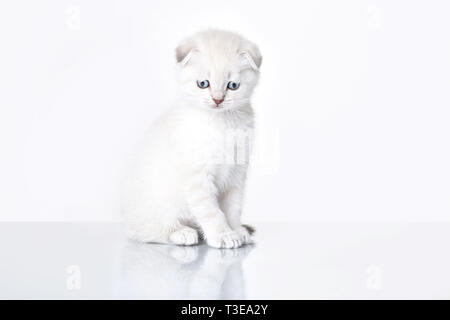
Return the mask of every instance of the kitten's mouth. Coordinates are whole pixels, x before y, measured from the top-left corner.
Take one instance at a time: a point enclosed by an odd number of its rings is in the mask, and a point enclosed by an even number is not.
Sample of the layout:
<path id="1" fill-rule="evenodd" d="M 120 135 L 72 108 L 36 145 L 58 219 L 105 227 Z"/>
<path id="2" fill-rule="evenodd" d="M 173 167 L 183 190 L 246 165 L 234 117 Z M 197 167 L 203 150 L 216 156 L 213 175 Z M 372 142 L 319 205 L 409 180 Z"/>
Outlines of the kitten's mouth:
<path id="1" fill-rule="evenodd" d="M 209 109 L 212 110 L 221 111 L 227 109 L 228 105 L 225 103 L 216 104 L 212 103 L 209 103 L 205 106 Z"/>
<path id="2" fill-rule="evenodd" d="M 222 103 L 220 104 L 211 104 L 211 108 L 214 109 L 219 109 L 223 108 L 223 104 Z"/>

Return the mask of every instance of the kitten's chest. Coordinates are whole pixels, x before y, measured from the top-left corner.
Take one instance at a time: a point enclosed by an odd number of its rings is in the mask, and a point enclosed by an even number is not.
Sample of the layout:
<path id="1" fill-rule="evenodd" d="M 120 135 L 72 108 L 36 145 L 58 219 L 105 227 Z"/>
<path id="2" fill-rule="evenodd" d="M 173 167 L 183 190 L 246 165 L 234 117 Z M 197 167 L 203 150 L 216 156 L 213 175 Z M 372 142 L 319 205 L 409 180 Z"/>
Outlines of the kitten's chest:
<path id="1" fill-rule="evenodd" d="M 248 161 L 248 156 L 250 145 L 253 139 L 253 130 L 251 122 L 239 121 L 224 121 L 221 119 L 204 119 L 200 118 L 186 124 L 186 127 L 179 131 L 177 135 L 177 139 L 180 143 L 180 147 L 194 159 L 199 162 L 208 165 L 224 165 L 224 167 L 220 168 L 221 176 L 227 176 L 230 172 L 230 165 L 239 164 L 246 164 Z"/>

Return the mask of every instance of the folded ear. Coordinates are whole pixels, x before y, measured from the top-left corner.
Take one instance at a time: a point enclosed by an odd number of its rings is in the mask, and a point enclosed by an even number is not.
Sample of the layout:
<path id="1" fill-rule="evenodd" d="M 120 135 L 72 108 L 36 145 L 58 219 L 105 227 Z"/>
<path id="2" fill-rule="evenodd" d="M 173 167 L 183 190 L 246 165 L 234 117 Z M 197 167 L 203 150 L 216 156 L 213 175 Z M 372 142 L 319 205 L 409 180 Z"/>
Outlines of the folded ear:
<path id="1" fill-rule="evenodd" d="M 177 46 L 177 47 L 175 51 L 176 55 L 176 61 L 181 64 L 184 65 L 188 62 L 191 57 L 192 53 L 194 49 L 194 43 L 191 39 L 187 39 L 183 41 Z"/>
<path id="2" fill-rule="evenodd" d="M 241 49 L 243 50 L 239 53 L 244 56 L 254 71 L 259 70 L 262 62 L 262 57 L 258 47 L 254 44 L 249 42 Z"/>

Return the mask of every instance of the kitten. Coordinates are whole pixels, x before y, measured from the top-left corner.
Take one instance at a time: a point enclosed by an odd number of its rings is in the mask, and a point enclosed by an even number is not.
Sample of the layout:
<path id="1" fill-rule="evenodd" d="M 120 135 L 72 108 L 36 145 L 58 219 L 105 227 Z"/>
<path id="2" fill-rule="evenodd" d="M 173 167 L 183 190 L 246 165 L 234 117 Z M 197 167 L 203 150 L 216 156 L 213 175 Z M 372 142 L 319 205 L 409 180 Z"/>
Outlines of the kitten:
<path id="1" fill-rule="evenodd" d="M 235 135 L 251 133 L 253 126 L 253 111 L 249 101 L 258 80 L 262 58 L 256 45 L 234 33 L 217 30 L 208 30 L 197 34 L 183 41 L 176 49 L 178 88 L 175 102 L 152 126 L 141 153 L 126 185 L 123 206 L 128 236 L 138 241 L 190 245 L 198 244 L 201 235 L 210 246 L 218 248 L 236 248 L 251 241 L 251 228 L 241 224 L 241 211 L 248 161 L 236 161 Z M 237 149 L 248 148 L 241 143 Z M 230 136 L 232 141 L 230 154 Z"/>

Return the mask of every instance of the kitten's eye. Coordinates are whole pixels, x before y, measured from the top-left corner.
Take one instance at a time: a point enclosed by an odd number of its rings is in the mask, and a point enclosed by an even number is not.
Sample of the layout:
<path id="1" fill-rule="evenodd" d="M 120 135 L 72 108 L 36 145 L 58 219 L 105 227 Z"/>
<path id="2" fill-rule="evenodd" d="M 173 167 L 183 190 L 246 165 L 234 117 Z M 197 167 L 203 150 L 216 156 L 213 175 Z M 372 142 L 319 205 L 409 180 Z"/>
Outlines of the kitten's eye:
<path id="1" fill-rule="evenodd" d="M 198 80 L 197 83 L 198 87 L 202 89 L 205 89 L 209 87 L 209 81 L 207 80 Z"/>
<path id="2" fill-rule="evenodd" d="M 238 89 L 240 85 L 239 83 L 230 81 L 227 86 L 228 88 L 228 89 L 232 90 L 236 90 Z"/>

